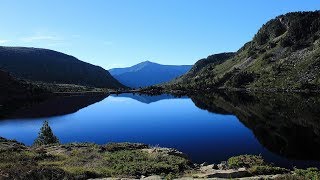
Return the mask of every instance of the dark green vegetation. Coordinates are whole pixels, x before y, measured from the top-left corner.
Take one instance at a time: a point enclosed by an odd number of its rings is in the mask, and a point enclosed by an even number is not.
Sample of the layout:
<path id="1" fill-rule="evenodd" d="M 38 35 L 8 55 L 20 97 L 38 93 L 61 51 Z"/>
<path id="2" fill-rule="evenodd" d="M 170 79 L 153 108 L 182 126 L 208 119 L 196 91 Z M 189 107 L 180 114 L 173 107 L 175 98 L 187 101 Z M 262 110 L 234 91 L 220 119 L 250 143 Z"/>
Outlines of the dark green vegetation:
<path id="1" fill-rule="evenodd" d="M 243 167 L 248 168 L 248 172 L 253 175 L 260 175 L 279 174 L 283 174 L 291 172 L 287 169 L 278 167 L 275 167 L 265 162 L 263 158 L 261 156 L 247 155 L 241 155 L 239 156 L 232 157 L 228 159 L 228 166 L 231 168 L 241 168 Z"/>
<path id="2" fill-rule="evenodd" d="M 296 93 L 248 93 L 238 92 L 218 91 L 215 93 L 210 93 L 191 95 L 191 98 L 197 107 L 207 110 L 214 113 L 236 115 L 241 122 L 252 131 L 260 143 L 270 151 L 280 155 L 291 159 L 306 160 L 320 160 L 320 115 L 320 96 L 316 94 Z"/>
<path id="3" fill-rule="evenodd" d="M 27 83 L 29 82 L 21 81 L 17 80 L 10 76 L 9 73 L 0 70 L 0 118 L 7 112 L 16 109 L 21 106 L 22 106 L 27 103 L 32 102 L 36 102 L 41 101 L 51 94 L 47 91 L 33 84 Z"/>
<path id="4" fill-rule="evenodd" d="M 320 178 L 320 173 L 319 169 L 315 168 L 309 168 L 305 170 L 301 169 L 297 169 L 294 171 L 296 175 L 298 178 L 302 178 L 312 180 L 319 180 Z"/>
<path id="5" fill-rule="evenodd" d="M 96 87 L 116 89 L 119 88 L 125 87 L 122 85 L 110 75 L 108 71 L 100 67 L 89 64 L 79 60 L 74 57 L 55 51 L 44 49 L 33 48 L 13 47 L 0 47 L 0 69 L 10 72 L 12 75 L 18 78 L 34 81 L 39 81 L 48 83 L 63 84 L 73 84 Z"/>
<path id="6" fill-rule="evenodd" d="M 290 170 L 283 168 L 279 167 L 275 167 L 265 162 L 263 158 L 261 156 L 249 155 L 242 155 L 238 156 L 232 157 L 228 159 L 228 164 L 229 168 L 239 168 L 246 167 L 251 175 L 260 175 L 281 174 L 285 174 L 276 178 L 276 179 L 295 180 L 316 180 L 320 179 L 320 173 L 319 169 L 315 168 L 302 169 L 298 169 L 294 168 L 294 172 L 290 173 Z"/>
<path id="7" fill-rule="evenodd" d="M 59 144 L 59 140 L 58 139 L 53 133 L 51 128 L 48 123 L 48 121 L 44 121 L 44 123 L 40 130 L 39 135 L 35 141 L 34 144 L 36 146 L 46 145 L 53 144 Z"/>
<path id="8" fill-rule="evenodd" d="M 178 175 L 191 168 L 189 160 L 172 150 L 163 148 L 152 148 L 146 145 L 140 144 L 118 143 L 113 143 L 105 145 L 97 145 L 88 143 L 59 145 L 51 145 L 32 147 L 27 147 L 17 142 L 0 138 L 0 179 L 81 179 L 116 176 L 119 177 L 139 177 L 142 175 L 148 175 L 157 174 L 161 175 L 172 174 Z"/>
<path id="9" fill-rule="evenodd" d="M 47 92 L 40 88 L 24 81 L 19 81 L 15 79 L 8 73 L 1 70 L 0 71 L 0 94 L 1 94 L 0 98 L 0 102 L 7 101 L 11 99 L 16 99 L 29 98 L 43 93 L 47 93 Z"/>
<path id="10" fill-rule="evenodd" d="M 169 178 L 178 177 L 193 176 L 194 173 L 199 176 L 199 170 L 186 158 L 184 154 L 172 149 L 150 147 L 144 144 L 130 143 L 112 143 L 104 145 L 99 145 L 87 143 L 74 143 L 62 145 L 55 144 L 32 147 L 28 147 L 14 140 L 8 140 L 0 137 L 0 179 L 81 179 L 111 177 L 140 178 L 141 176 L 158 175 Z M 301 169 L 296 169 L 292 172 L 287 169 L 273 166 L 267 163 L 260 156 L 248 155 L 242 155 L 240 156 L 232 157 L 228 159 L 226 172 L 230 169 L 246 168 L 249 176 L 276 174 L 282 174 L 276 179 L 319 179 L 320 172 L 317 168 Z"/>
<path id="11" fill-rule="evenodd" d="M 265 164 L 265 163 L 262 157 L 261 156 L 247 155 L 242 155 L 238 156 L 232 157 L 228 159 L 228 166 L 231 168 L 251 167 L 254 166 L 261 166 Z"/>
<path id="12" fill-rule="evenodd" d="M 228 53 L 224 53 L 212 55 L 198 61 L 194 64 L 190 71 L 185 74 L 179 78 L 172 82 L 180 84 L 185 84 L 189 83 L 189 80 L 193 78 L 196 83 L 198 81 L 200 77 L 198 77 L 198 75 L 207 73 L 211 73 L 207 70 L 211 69 L 211 71 L 213 67 L 226 61 L 227 60 L 233 57 L 235 54 L 236 53 Z M 204 68 L 206 67 L 210 67 L 208 66 L 212 67 L 212 68 Z"/>
<path id="13" fill-rule="evenodd" d="M 193 89 L 216 88 L 246 88 L 268 90 L 272 89 L 277 90 L 319 90 L 320 86 L 320 75 L 319 71 L 320 59 L 320 11 L 313 12 L 297 12 L 279 16 L 265 24 L 254 37 L 253 40 L 247 43 L 233 55 L 231 54 L 213 55 L 214 59 L 200 60 L 188 74 L 168 84 L 167 87 L 173 89 L 179 89 L 184 88 Z M 202 63 L 207 61 L 211 63 Z"/>

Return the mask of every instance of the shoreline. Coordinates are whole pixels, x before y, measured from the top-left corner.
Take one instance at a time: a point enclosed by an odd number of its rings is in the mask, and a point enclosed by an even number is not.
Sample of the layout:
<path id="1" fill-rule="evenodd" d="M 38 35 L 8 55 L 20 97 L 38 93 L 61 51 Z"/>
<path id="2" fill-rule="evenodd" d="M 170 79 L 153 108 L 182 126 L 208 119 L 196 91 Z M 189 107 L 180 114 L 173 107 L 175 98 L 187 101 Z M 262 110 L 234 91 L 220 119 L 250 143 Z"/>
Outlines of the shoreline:
<path id="1" fill-rule="evenodd" d="M 56 144 L 37 146 L 27 146 L 14 140 L 9 140 L 0 137 L 0 179 L 23 177 L 28 177 L 32 171 L 32 176 L 37 175 L 42 177 L 49 176 L 47 177 L 59 176 L 51 179 L 59 179 L 63 178 L 72 179 L 106 179 L 104 178 L 128 179 L 208 179 L 212 178 L 217 179 L 231 178 L 254 179 L 268 178 L 269 179 L 277 179 L 285 177 L 294 177 L 298 178 L 304 176 L 303 173 L 313 172 L 320 177 L 320 171 L 314 168 L 305 170 L 299 169 L 295 169 L 291 170 L 274 166 L 264 161 L 263 157 L 254 155 L 243 155 L 231 157 L 225 161 L 218 164 L 209 164 L 205 163 L 199 164 L 193 163 L 184 153 L 172 148 L 159 147 L 155 147 L 139 143 L 111 143 L 100 145 L 89 143 L 80 143 Z"/>
<path id="2" fill-rule="evenodd" d="M 320 90 L 305 90 L 291 89 L 293 90 L 287 89 L 255 89 L 235 88 L 228 88 L 200 89 L 183 90 L 175 89 L 163 89 L 155 88 L 153 89 L 139 89 L 127 90 L 121 91 L 123 90 L 115 91 L 109 91 L 109 94 L 114 94 L 131 93 L 135 93 L 149 95 L 154 96 L 164 94 L 170 94 L 178 96 L 189 95 L 193 95 L 198 93 L 203 94 L 203 93 L 224 92 L 233 92 L 254 93 L 294 93 L 301 94 L 299 93 L 310 94 L 319 94 Z"/>

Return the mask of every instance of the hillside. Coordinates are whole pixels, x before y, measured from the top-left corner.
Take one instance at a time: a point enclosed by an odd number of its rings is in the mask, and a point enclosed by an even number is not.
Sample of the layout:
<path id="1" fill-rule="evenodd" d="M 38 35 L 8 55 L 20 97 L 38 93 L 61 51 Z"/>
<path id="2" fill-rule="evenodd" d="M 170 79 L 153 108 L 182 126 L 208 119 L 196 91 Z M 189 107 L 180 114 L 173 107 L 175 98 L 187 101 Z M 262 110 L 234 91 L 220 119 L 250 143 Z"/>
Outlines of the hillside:
<path id="1" fill-rule="evenodd" d="M 43 90 L 33 85 L 19 81 L 10 76 L 10 74 L 1 70 L 0 71 L 0 104 L 1 106 L 6 102 L 12 99 L 26 99 L 31 98 L 31 97 L 40 95 L 43 93 L 48 93 Z"/>
<path id="2" fill-rule="evenodd" d="M 314 12 L 297 12 L 279 16 L 271 20 L 264 25 L 262 27 L 250 42 L 246 43 L 242 48 L 237 51 L 235 55 L 221 63 L 209 64 L 193 75 L 187 78 L 183 77 L 170 83 L 171 88 L 182 87 L 194 89 L 201 88 L 217 88 L 221 87 L 228 88 L 242 88 L 265 89 L 303 89 L 320 90 L 320 73 L 319 69 L 320 65 L 320 11 Z"/>
<path id="3" fill-rule="evenodd" d="M 162 83 L 170 81 L 182 75 L 188 71 L 190 70 L 191 66 L 187 65 L 183 65 L 179 66 L 175 65 L 163 65 L 147 61 L 140 63 L 131 67 L 125 68 L 120 68 L 110 69 L 109 71 L 118 81 L 127 86 L 133 88 L 144 87 Z"/>
<path id="4" fill-rule="evenodd" d="M 173 81 L 173 83 L 188 83 L 190 79 L 194 79 L 196 82 L 198 78 L 198 75 L 206 73 L 207 72 L 204 72 L 209 70 L 213 67 L 224 62 L 235 55 L 235 53 L 229 52 L 230 53 L 225 53 L 215 54 L 207 57 L 198 61 L 192 66 L 191 70 L 187 72 L 187 73 Z M 211 68 L 206 68 L 210 66 Z"/>
<path id="5" fill-rule="evenodd" d="M 14 76 L 18 78 L 34 81 L 39 81 L 49 83 L 74 84 L 88 86 L 108 88 L 119 88 L 124 87 L 107 72 L 103 68 L 81 61 L 74 57 L 58 52 L 50 50 L 34 48 L 16 47 L 0 47 L 0 68 L 11 73 Z"/>
<path id="6" fill-rule="evenodd" d="M 51 93 L 37 86 L 23 81 L 19 81 L 10 76 L 10 74 L 1 70 L 0 71 L 0 118 L 7 116 L 5 115 L 22 107 L 27 106 L 30 104 L 35 103 L 42 101 L 51 95 Z"/>

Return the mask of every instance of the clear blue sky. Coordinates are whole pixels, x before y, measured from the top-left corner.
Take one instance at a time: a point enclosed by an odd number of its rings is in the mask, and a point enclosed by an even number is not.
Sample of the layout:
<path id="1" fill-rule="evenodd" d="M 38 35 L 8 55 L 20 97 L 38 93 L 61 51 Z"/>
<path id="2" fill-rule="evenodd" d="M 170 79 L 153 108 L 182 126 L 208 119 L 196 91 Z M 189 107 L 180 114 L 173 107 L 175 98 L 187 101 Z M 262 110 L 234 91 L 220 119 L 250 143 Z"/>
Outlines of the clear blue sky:
<path id="1" fill-rule="evenodd" d="M 101 66 L 107 69 L 114 67 L 120 67 L 129 66 L 147 60 L 165 64 L 193 64 L 199 59 L 215 53 L 230 51 L 235 51 L 252 38 L 259 28 L 268 20 L 284 13 L 295 11 L 320 10 L 320 0 L 156 0 L 63 0 L 30 0 L 26 1 L 16 0 L 1 0 L 0 11 L 1 20 L 0 41 L 0 46 L 22 46 L 48 48 L 72 55 L 84 61 Z"/>

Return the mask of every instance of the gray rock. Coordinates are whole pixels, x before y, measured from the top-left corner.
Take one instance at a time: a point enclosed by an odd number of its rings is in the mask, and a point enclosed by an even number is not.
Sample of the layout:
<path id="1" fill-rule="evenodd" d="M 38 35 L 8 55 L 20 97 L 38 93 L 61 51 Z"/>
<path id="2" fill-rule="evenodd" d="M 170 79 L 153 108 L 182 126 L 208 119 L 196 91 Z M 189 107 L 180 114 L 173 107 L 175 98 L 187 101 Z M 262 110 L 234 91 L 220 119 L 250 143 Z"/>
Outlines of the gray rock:
<path id="1" fill-rule="evenodd" d="M 199 165 L 201 166 L 207 166 L 208 164 L 209 163 L 205 162 L 201 164 Z"/>
<path id="2" fill-rule="evenodd" d="M 155 176 L 151 176 L 144 178 L 141 179 L 143 180 L 160 180 L 165 179 L 160 176 L 154 175 Z"/>
<path id="3" fill-rule="evenodd" d="M 222 161 L 221 163 L 217 165 L 218 167 L 218 169 L 223 170 L 227 169 L 228 168 L 227 163 L 226 161 Z"/>

